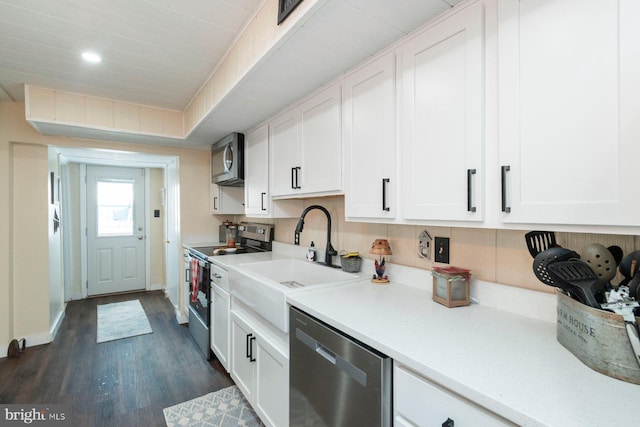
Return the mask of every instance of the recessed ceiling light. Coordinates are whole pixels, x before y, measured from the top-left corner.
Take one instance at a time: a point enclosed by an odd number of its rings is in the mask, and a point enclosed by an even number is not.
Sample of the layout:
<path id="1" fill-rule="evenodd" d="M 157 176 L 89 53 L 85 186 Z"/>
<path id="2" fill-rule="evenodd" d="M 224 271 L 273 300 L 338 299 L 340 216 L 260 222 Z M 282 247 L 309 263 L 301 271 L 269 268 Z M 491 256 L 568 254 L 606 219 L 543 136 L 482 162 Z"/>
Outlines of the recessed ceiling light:
<path id="1" fill-rule="evenodd" d="M 92 64 L 96 64 L 101 62 L 102 60 L 101 56 L 96 53 L 88 51 L 86 51 L 82 53 L 82 57 L 84 61 Z"/>

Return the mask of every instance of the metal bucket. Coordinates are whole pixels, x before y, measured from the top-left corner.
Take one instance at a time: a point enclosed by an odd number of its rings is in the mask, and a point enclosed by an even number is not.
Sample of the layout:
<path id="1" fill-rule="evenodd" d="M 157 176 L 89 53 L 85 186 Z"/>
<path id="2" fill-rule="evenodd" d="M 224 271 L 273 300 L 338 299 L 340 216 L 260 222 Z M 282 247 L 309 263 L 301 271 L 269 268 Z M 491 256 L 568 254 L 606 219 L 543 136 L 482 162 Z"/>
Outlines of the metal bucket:
<path id="1" fill-rule="evenodd" d="M 605 375 L 635 384 L 640 384 L 640 367 L 634 356 L 633 350 L 629 342 L 624 321 L 622 316 L 614 313 L 589 307 L 569 297 L 561 292 L 557 292 L 557 339 L 559 343 L 572 353 L 587 366 Z M 640 318 L 636 318 L 638 323 L 640 324 Z"/>

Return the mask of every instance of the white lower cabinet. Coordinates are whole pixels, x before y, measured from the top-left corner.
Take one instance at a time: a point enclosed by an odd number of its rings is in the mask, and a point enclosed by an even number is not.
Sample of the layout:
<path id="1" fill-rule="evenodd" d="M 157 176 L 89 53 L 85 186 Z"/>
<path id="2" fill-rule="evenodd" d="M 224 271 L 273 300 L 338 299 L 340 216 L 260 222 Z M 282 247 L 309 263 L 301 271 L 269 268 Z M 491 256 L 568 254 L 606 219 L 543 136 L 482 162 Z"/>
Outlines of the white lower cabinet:
<path id="1" fill-rule="evenodd" d="M 501 426 L 513 426 L 514 424 L 463 398 L 454 394 L 422 377 L 415 375 L 397 363 L 394 367 L 394 426 L 426 426 L 484 427 Z"/>
<path id="2" fill-rule="evenodd" d="M 212 316 L 212 324 L 210 328 L 211 338 L 211 349 L 227 372 L 230 372 L 230 362 L 229 358 L 230 350 L 230 296 L 228 292 L 217 285 L 212 285 L 213 298 L 211 318 Z"/>
<path id="3" fill-rule="evenodd" d="M 267 332 L 261 329 L 260 321 L 245 315 L 232 311 L 231 318 L 231 329 L 232 365 L 231 376 L 245 396 L 265 425 L 279 427 L 288 425 L 289 413 L 289 363 L 288 354 L 277 345 L 269 340 Z"/>

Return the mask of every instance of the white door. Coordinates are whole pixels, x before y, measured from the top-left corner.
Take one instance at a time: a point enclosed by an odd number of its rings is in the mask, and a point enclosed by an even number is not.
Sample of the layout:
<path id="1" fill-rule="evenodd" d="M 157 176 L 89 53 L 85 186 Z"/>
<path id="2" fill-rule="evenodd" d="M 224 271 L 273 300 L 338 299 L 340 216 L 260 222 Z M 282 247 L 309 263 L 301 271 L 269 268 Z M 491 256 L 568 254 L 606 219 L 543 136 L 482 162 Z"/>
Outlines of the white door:
<path id="1" fill-rule="evenodd" d="M 396 171 L 395 106 L 395 55 L 392 53 L 384 56 L 345 79 L 343 89 L 344 96 L 343 109 L 344 113 L 343 134 L 345 149 L 345 217 L 395 218 L 397 210 L 395 199 Z"/>
<path id="2" fill-rule="evenodd" d="M 481 183 L 479 177 L 483 174 L 482 155 L 484 147 L 483 58 L 484 47 L 483 32 L 483 5 L 478 3 L 463 10 L 428 30 L 403 46 L 400 59 L 403 70 L 403 105 L 402 154 L 403 174 L 402 185 L 403 201 L 402 214 L 406 219 L 429 220 L 456 220 L 481 221 L 483 216 Z"/>
<path id="3" fill-rule="evenodd" d="M 269 215 L 270 197 L 268 187 L 269 183 L 268 166 L 269 151 L 268 134 L 268 125 L 263 125 L 245 136 L 245 213 L 248 215 Z"/>
<path id="4" fill-rule="evenodd" d="M 277 118 L 271 123 L 269 128 L 270 136 L 270 142 L 269 146 L 270 152 L 270 188 L 272 196 L 290 195 L 299 192 L 300 182 L 300 170 L 301 166 L 300 155 L 300 138 L 299 115 L 297 111 L 289 111 Z"/>
<path id="5" fill-rule="evenodd" d="M 87 166 L 87 219 L 88 279 L 87 290 L 89 296 L 111 293 L 132 291 L 145 289 L 145 270 L 144 189 L 144 169 L 97 166 Z"/>
<path id="6" fill-rule="evenodd" d="M 640 1 L 570 0 L 544 1 L 530 0 L 506 0 L 499 3 L 499 89 L 500 163 L 503 180 L 502 221 L 513 223 L 610 225 L 640 226 L 640 200 L 637 195 L 640 124 L 640 107 L 638 103 L 640 66 Z"/>

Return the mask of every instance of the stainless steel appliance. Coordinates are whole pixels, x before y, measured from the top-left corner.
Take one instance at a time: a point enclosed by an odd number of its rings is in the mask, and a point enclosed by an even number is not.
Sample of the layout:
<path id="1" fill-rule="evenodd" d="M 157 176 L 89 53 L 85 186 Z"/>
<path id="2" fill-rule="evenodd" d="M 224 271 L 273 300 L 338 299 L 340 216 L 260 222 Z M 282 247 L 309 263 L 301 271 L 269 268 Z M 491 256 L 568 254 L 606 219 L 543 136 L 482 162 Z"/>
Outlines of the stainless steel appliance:
<path id="1" fill-rule="evenodd" d="M 352 338 L 321 321 L 291 306 L 290 311 L 290 426 L 315 426 L 319 427 L 360 426 L 392 426 L 391 396 L 392 388 L 392 360 L 387 356 Z"/>
<path id="2" fill-rule="evenodd" d="M 240 133 L 231 133 L 224 138 L 213 144 L 211 148 L 211 183 L 226 186 L 244 186 L 244 167 L 243 163 L 244 155 L 244 135 Z"/>
<path id="3" fill-rule="evenodd" d="M 199 348 L 206 358 L 210 359 L 210 336 L 211 314 L 210 309 L 212 293 L 211 278 L 210 274 L 211 264 L 208 258 L 212 256 L 271 251 L 274 232 L 274 225 L 245 222 L 241 222 L 237 229 L 236 248 L 230 249 L 224 245 L 200 247 L 192 247 L 185 250 L 186 274 L 186 282 L 189 288 L 189 330 Z"/>

